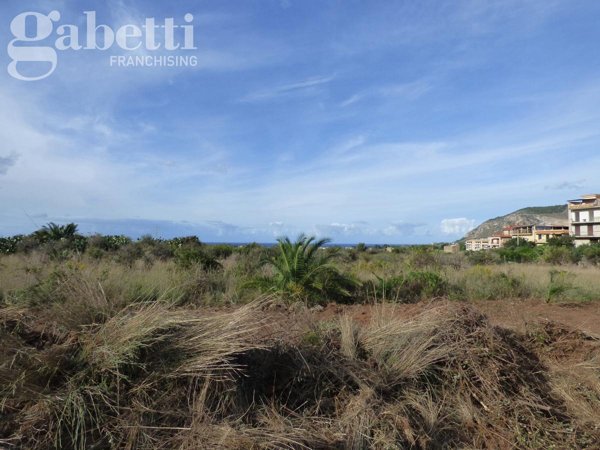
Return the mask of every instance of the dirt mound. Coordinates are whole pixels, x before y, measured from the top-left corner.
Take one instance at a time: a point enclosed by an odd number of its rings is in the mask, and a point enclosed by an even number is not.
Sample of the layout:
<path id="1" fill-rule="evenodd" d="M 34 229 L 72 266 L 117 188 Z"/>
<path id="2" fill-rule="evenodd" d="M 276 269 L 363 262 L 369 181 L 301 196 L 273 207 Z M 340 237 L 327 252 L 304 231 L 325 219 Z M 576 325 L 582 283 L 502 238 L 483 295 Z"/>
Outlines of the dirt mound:
<path id="1" fill-rule="evenodd" d="M 63 335 L 63 339 L 35 337 L 27 327 L 27 315 L 3 314 L 0 377 L 2 399 L 0 439 L 16 448 L 239 449 L 493 448 L 591 448 L 600 438 L 593 419 L 600 400 L 589 399 L 584 410 L 569 401 L 571 383 L 580 379 L 560 373 L 559 366 L 548 367 L 578 350 L 583 337 L 548 324 L 537 333 L 520 333 L 495 326 L 478 310 L 460 303 L 439 302 L 404 310 L 390 305 L 334 310 L 333 306 L 319 312 L 273 310 L 264 303 L 224 312 L 186 311 L 158 304 L 129 307 L 102 322 Z M 592 369 L 585 374 L 600 381 Z"/>

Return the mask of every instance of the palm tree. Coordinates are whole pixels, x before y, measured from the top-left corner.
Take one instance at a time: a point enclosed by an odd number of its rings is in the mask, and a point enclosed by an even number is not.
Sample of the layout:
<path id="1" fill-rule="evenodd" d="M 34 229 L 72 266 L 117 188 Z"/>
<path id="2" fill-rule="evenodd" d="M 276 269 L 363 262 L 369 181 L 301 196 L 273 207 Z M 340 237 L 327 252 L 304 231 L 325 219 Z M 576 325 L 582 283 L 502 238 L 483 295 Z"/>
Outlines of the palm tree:
<path id="1" fill-rule="evenodd" d="M 273 267 L 274 275 L 269 278 L 262 278 L 258 284 L 268 290 L 280 293 L 295 299 L 300 299 L 308 302 L 318 300 L 350 298 L 352 289 L 357 285 L 356 281 L 342 273 L 330 263 L 335 253 L 328 251 L 319 251 L 331 239 L 323 239 L 317 240 L 314 236 L 309 237 L 302 233 L 294 243 L 287 237 L 278 238 L 277 254 L 264 261 Z"/>
<path id="2" fill-rule="evenodd" d="M 50 222 L 39 230 L 34 233 L 34 235 L 38 240 L 42 242 L 63 240 L 72 239 L 75 235 L 77 231 L 78 226 L 74 223 L 70 223 L 65 225 L 59 225 L 55 223 Z"/>

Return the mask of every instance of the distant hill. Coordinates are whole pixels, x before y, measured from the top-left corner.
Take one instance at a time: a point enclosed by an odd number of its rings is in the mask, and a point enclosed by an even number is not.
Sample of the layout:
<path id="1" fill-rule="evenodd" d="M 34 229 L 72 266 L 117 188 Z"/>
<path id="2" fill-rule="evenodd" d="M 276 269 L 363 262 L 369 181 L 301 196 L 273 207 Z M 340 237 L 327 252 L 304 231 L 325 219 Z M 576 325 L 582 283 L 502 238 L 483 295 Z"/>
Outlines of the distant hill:
<path id="1" fill-rule="evenodd" d="M 514 225 L 568 225 L 568 209 L 567 205 L 554 205 L 556 206 L 532 207 L 524 208 L 503 216 L 488 220 L 467 234 L 464 239 L 471 239 L 488 237 L 501 231 L 504 227 Z"/>

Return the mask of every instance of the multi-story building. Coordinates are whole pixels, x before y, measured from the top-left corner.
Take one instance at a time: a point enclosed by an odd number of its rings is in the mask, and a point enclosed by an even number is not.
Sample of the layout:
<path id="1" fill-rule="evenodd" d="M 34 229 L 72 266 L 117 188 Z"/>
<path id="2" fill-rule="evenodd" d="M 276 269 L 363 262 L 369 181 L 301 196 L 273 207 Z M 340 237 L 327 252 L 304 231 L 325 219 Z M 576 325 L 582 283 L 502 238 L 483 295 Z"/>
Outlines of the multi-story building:
<path id="1" fill-rule="evenodd" d="M 486 238 L 473 239 L 466 241 L 466 250 L 473 251 L 478 251 L 504 247 L 506 243 L 513 239 L 521 240 L 530 242 L 536 245 L 545 245 L 552 238 L 569 235 L 569 226 L 565 225 L 556 224 L 552 225 L 531 225 L 513 226 L 505 227 L 502 232 Z"/>
<path id="2" fill-rule="evenodd" d="M 583 195 L 580 199 L 569 200 L 569 210 L 570 234 L 575 240 L 575 245 L 578 246 L 600 242 L 600 194 Z"/>
<path id="3" fill-rule="evenodd" d="M 465 244 L 467 252 L 468 251 L 477 251 L 486 250 L 490 249 L 490 243 L 489 238 L 479 238 L 477 239 L 473 239 L 467 240 Z"/>
<path id="4" fill-rule="evenodd" d="M 534 228 L 533 241 L 536 245 L 540 245 L 547 244 L 550 239 L 558 238 L 569 235 L 569 226 L 567 225 L 563 226 L 561 225 L 551 225 L 547 226 L 537 226 Z"/>

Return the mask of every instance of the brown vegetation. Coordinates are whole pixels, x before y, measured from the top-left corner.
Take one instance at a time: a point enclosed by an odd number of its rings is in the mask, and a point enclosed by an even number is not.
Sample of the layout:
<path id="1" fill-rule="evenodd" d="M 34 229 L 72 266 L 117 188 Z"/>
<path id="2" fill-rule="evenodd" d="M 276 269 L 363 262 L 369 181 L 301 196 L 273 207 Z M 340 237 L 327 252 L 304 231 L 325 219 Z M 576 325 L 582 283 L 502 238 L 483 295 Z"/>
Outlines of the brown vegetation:
<path id="1" fill-rule="evenodd" d="M 598 316 L 597 302 L 573 302 L 578 292 L 596 293 L 597 268 L 570 267 L 569 289 L 547 303 L 551 266 L 472 266 L 459 255 L 446 256 L 421 250 L 403 253 L 340 254 L 334 264 L 357 280 L 354 305 L 333 304 L 314 308 L 306 301 L 291 303 L 289 297 L 276 294 L 266 297 L 246 285 L 253 275 L 270 276 L 253 253 L 238 252 L 221 257 L 218 269 L 207 269 L 202 261 L 185 267 L 163 259 L 128 263 L 79 257 L 54 262 L 39 254 L 3 257 L 0 261 L 0 446 L 18 449 L 261 449 L 521 448 L 542 449 L 596 448 L 600 438 L 600 342 L 592 327 L 578 327 L 579 320 Z"/>

